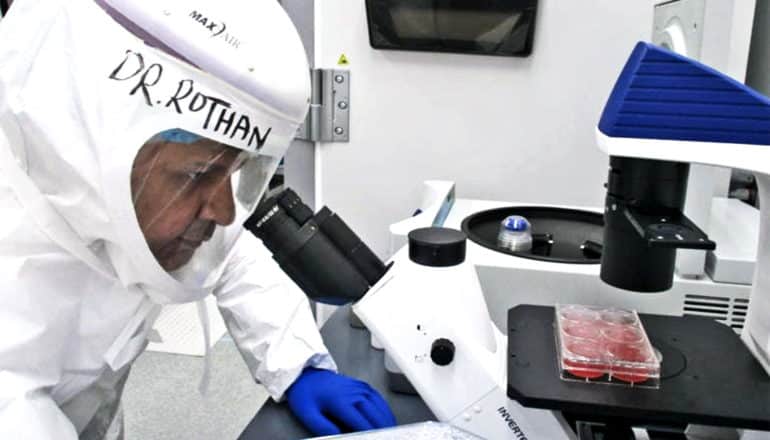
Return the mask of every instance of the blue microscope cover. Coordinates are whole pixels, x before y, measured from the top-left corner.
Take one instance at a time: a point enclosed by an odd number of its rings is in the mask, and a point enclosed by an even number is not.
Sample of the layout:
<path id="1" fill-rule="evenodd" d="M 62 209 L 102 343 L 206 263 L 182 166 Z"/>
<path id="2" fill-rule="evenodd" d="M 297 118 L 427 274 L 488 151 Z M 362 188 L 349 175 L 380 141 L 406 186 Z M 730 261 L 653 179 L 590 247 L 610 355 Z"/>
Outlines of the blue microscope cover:
<path id="1" fill-rule="evenodd" d="M 600 131 L 611 137 L 770 145 L 770 99 L 739 82 L 701 63 L 648 43 L 640 42 L 635 47 L 618 79 L 606 104 L 598 126 Z"/>

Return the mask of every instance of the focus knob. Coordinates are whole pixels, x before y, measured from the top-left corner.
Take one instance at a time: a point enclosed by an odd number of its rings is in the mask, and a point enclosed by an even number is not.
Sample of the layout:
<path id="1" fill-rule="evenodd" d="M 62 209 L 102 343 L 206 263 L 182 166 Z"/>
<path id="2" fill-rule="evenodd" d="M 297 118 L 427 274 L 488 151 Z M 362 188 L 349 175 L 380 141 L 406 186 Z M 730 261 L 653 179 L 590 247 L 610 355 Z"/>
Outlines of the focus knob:
<path id="1" fill-rule="evenodd" d="M 458 265 L 465 261 L 466 251 L 466 234 L 460 231 L 448 228 L 438 227 L 430 227 L 417 229 L 410 231 L 408 235 L 409 245 L 409 256 L 410 260 L 418 264 L 430 267 L 448 267 Z"/>
<path id="2" fill-rule="evenodd" d="M 453 361 L 455 352 L 455 346 L 449 339 L 441 338 L 434 341 L 432 345 L 430 355 L 433 362 L 440 366 L 444 366 L 449 365 Z"/>

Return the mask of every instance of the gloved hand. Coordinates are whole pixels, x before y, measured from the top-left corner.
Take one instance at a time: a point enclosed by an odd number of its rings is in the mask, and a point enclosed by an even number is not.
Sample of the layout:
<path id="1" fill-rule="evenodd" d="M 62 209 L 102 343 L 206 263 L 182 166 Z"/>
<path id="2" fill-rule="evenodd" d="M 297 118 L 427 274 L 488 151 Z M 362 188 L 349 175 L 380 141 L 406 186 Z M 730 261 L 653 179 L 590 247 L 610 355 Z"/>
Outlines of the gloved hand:
<path id="1" fill-rule="evenodd" d="M 315 435 L 331 435 L 340 433 L 384 428 L 396 425 L 396 420 L 388 405 L 378 392 L 366 383 L 331 371 L 307 367 L 286 392 L 288 404 L 294 415 Z"/>

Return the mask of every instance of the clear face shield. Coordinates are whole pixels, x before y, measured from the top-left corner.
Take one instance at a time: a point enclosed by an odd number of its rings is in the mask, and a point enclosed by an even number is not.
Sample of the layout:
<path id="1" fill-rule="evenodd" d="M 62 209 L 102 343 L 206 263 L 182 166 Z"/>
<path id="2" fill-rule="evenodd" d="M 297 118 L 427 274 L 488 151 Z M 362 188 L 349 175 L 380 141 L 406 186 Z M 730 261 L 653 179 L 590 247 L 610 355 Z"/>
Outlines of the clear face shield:
<path id="1" fill-rule="evenodd" d="M 218 278 L 226 258 L 243 229 L 242 224 L 255 208 L 279 162 L 277 158 L 235 148 L 181 129 L 169 129 L 151 137 L 138 151 L 131 168 L 130 181 L 132 201 L 139 227 L 151 252 L 158 264 L 176 280 L 189 287 L 210 287 Z"/>

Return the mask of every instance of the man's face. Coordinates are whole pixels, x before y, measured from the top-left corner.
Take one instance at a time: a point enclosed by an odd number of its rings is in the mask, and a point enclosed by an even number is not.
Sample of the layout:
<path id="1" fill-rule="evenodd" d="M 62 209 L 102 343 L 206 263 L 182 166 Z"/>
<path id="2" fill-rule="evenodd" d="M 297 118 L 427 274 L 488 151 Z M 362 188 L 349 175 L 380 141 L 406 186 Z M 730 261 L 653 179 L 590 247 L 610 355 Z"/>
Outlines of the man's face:
<path id="1" fill-rule="evenodd" d="M 138 153 L 131 172 L 131 190 L 138 222 L 151 251 L 162 267 L 169 272 L 181 267 L 189 261 L 198 247 L 211 237 L 217 225 L 225 226 L 234 222 L 235 210 L 230 179 L 231 172 L 237 165 L 238 150 L 207 140 L 201 140 L 190 144 L 163 142 L 147 144 Z"/>

